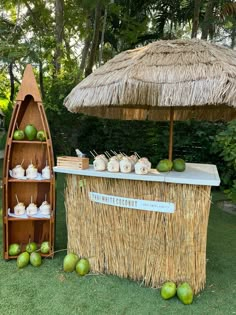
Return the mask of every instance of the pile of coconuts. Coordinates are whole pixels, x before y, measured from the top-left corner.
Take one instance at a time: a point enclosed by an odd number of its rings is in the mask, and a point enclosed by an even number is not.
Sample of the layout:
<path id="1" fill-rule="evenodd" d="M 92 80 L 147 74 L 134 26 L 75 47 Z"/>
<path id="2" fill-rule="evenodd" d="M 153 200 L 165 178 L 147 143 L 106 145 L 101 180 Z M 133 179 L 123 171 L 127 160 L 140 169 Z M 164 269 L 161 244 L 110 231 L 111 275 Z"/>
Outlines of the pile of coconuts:
<path id="1" fill-rule="evenodd" d="M 22 268 L 26 267 L 29 263 L 35 267 L 39 267 L 42 263 L 42 258 L 40 254 L 41 253 L 45 254 L 49 253 L 50 249 L 50 245 L 48 241 L 44 241 L 41 245 L 39 249 L 35 242 L 30 242 L 27 244 L 24 252 L 21 252 L 21 247 L 18 243 L 14 243 L 9 246 L 9 256 L 17 256 L 17 267 Z M 83 257 L 80 258 L 77 254 L 72 253 L 68 253 L 64 258 L 63 263 L 63 268 L 64 272 L 71 272 L 75 271 L 80 276 L 84 276 L 90 272 L 90 264 L 88 259 Z"/>
<path id="2" fill-rule="evenodd" d="M 38 250 L 38 245 L 34 242 L 30 242 L 27 244 L 24 252 L 21 252 L 21 248 L 20 244 L 16 243 L 10 244 L 9 249 L 9 256 L 17 256 L 17 266 L 18 268 L 22 268 L 26 267 L 29 263 L 33 266 L 35 267 L 39 267 L 42 263 L 42 258 L 40 253 L 44 254 L 48 254 L 50 250 L 50 245 L 48 241 L 43 241 L 45 242 L 42 242 L 40 247 Z"/>
<path id="3" fill-rule="evenodd" d="M 88 259 L 86 258 L 79 258 L 79 256 L 73 253 L 69 253 L 64 257 L 63 264 L 63 270 L 66 272 L 71 272 L 76 271 L 76 272 L 79 276 L 83 276 L 89 273 L 90 269 L 90 264 Z"/>

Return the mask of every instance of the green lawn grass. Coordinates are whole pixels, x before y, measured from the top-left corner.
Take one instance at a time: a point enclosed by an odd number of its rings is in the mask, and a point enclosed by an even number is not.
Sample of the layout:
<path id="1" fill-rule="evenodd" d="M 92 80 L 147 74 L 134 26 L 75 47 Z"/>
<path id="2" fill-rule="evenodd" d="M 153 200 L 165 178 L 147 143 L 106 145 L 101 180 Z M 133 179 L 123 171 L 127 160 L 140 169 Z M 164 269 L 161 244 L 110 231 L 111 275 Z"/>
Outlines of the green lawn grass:
<path id="1" fill-rule="evenodd" d="M 207 281 L 205 289 L 195 297 L 192 305 L 183 305 L 176 297 L 167 302 L 160 297 L 160 290 L 144 287 L 140 283 L 110 275 L 100 275 L 90 274 L 82 278 L 73 273 L 63 273 L 62 264 L 65 252 L 58 252 L 53 259 L 44 259 L 42 266 L 36 268 L 29 265 L 23 269 L 18 269 L 15 260 L 6 261 L 0 258 L 0 314 L 7 315 L 35 314 L 66 315 L 95 314 L 144 315 L 148 314 L 183 315 L 199 314 L 220 315 L 236 314 L 236 216 L 225 213 L 217 206 L 217 199 L 221 198 L 220 193 L 214 193 L 208 229 L 207 264 Z M 64 178 L 62 174 L 57 175 L 57 209 L 56 232 L 55 240 L 57 249 L 66 248 L 66 230 L 63 194 Z M 2 224 L 0 230 L 1 249 L 2 247 Z"/>

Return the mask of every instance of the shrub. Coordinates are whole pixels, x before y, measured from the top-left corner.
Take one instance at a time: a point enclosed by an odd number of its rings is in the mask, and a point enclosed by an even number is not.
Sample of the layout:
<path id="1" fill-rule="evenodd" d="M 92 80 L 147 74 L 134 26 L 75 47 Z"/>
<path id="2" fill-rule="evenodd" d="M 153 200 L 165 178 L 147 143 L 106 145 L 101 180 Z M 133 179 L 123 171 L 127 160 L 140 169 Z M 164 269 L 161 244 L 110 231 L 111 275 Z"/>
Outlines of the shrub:
<path id="1" fill-rule="evenodd" d="M 227 124 L 226 129 L 222 131 L 217 134 L 213 143 L 213 152 L 217 153 L 221 159 L 221 165 L 220 170 L 222 182 L 225 189 L 225 194 L 235 202 L 236 202 L 236 119 Z"/>

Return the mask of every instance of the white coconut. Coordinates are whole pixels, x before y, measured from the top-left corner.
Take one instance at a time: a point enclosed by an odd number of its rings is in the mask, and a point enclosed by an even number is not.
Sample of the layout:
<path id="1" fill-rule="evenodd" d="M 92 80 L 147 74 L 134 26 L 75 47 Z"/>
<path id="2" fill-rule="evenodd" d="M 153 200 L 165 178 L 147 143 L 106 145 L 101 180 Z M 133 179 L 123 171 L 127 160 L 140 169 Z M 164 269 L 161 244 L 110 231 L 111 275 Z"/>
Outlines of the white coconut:
<path id="1" fill-rule="evenodd" d="M 108 160 L 107 157 L 103 154 L 97 156 L 101 158 L 105 161 L 107 167 Z"/>
<path id="2" fill-rule="evenodd" d="M 97 171 L 102 171 L 106 170 L 107 164 L 105 160 L 101 157 L 97 156 L 93 162 L 94 169 Z"/>
<path id="3" fill-rule="evenodd" d="M 133 155 L 130 156 L 130 159 L 135 163 L 137 163 L 138 159 L 138 157 L 137 156 L 133 154 Z"/>
<path id="4" fill-rule="evenodd" d="M 138 161 L 135 165 L 135 173 L 140 175 L 144 175 L 148 173 L 149 171 L 147 164 L 141 161 Z"/>
<path id="5" fill-rule="evenodd" d="M 12 177 L 17 178 L 23 178 L 25 174 L 25 172 L 24 168 L 20 165 L 16 165 L 12 170 Z"/>
<path id="6" fill-rule="evenodd" d="M 35 179 L 37 177 L 38 173 L 38 171 L 36 167 L 31 163 L 26 170 L 26 177 L 29 179 Z"/>
<path id="7" fill-rule="evenodd" d="M 45 179 L 50 179 L 51 175 L 49 166 L 44 166 L 46 167 L 42 169 L 42 177 Z"/>
<path id="8" fill-rule="evenodd" d="M 25 214 L 25 207 L 24 203 L 20 202 L 14 207 L 14 214 L 17 215 L 21 215 Z"/>
<path id="9" fill-rule="evenodd" d="M 130 157 L 123 157 L 121 161 L 120 162 L 120 171 L 123 173 L 130 173 L 132 170 L 132 161 L 128 158 Z"/>
<path id="10" fill-rule="evenodd" d="M 119 172 L 120 166 L 120 164 L 118 160 L 116 159 L 118 158 L 112 157 L 109 161 L 107 166 L 107 170 L 110 172 Z"/>
<path id="11" fill-rule="evenodd" d="M 51 205 L 46 201 L 44 201 L 39 208 L 39 209 L 41 213 L 41 214 L 45 215 L 49 215 L 51 210 Z"/>
<path id="12" fill-rule="evenodd" d="M 37 214 L 37 208 L 36 204 L 32 203 L 30 203 L 26 209 L 26 212 L 28 216 L 30 216 L 36 214 Z"/>
<path id="13" fill-rule="evenodd" d="M 151 169 L 151 162 L 147 159 L 149 158 L 143 157 L 141 158 L 137 161 L 145 163 L 147 165 L 148 169 L 149 172 Z"/>

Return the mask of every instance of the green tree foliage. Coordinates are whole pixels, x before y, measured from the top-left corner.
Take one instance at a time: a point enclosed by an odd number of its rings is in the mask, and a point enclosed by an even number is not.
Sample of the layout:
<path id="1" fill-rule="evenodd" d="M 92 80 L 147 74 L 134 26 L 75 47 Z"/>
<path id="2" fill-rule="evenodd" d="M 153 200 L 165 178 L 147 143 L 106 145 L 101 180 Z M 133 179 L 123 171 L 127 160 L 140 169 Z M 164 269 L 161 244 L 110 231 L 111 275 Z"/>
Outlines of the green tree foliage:
<path id="1" fill-rule="evenodd" d="M 230 186 L 236 178 L 235 176 L 236 168 L 236 122 L 234 119 L 233 121 L 228 123 L 226 129 L 218 133 L 213 144 L 213 152 L 214 152 L 218 154 L 222 162 L 222 169 L 224 170 L 224 174 L 222 176 L 222 180 L 225 186 Z"/>
<path id="2" fill-rule="evenodd" d="M 219 168 L 223 185 L 226 189 L 225 191 L 230 198 L 236 203 L 236 120 L 232 120 L 234 121 L 229 122 L 224 130 L 218 133 L 213 144 L 213 152 L 220 157 L 219 162 Z"/>
<path id="3" fill-rule="evenodd" d="M 10 104 L 9 99 L 16 94 L 26 62 L 33 64 L 34 68 L 41 90 L 54 141 L 54 150 L 56 154 L 74 154 L 74 150 L 77 146 L 90 155 L 90 150 L 101 152 L 108 150 L 123 151 L 128 154 L 135 150 L 141 155 L 149 156 L 154 164 L 160 159 L 167 157 L 169 128 L 168 123 L 111 121 L 69 113 L 63 106 L 63 100 L 75 85 L 84 78 L 85 69 L 89 69 L 88 73 L 99 65 L 99 49 L 103 48 L 101 64 L 105 62 L 116 54 L 123 50 L 136 47 L 158 39 L 165 39 L 183 37 L 191 37 L 191 31 L 194 14 L 194 0 L 141 0 L 134 1 L 112 0 L 89 1 L 85 0 L 57 1 L 60 6 L 60 15 L 56 15 L 55 0 L 29 0 L 2 0 L 0 6 L 0 65 L 3 75 L 0 79 L 0 95 L 2 104 Z M 223 128 L 223 124 L 201 123 L 191 121 L 175 123 L 174 138 L 174 156 L 184 158 L 190 162 L 208 162 L 215 161 L 215 156 L 208 153 L 215 129 Z M 229 40 L 228 45 L 234 46 L 235 38 L 235 5 L 234 1 L 213 0 L 212 20 L 215 27 L 211 31 L 211 38 Z M 195 16 L 198 26 L 198 33 L 201 33 L 209 1 L 202 0 Z M 99 8 L 99 15 L 95 14 Z"/>

